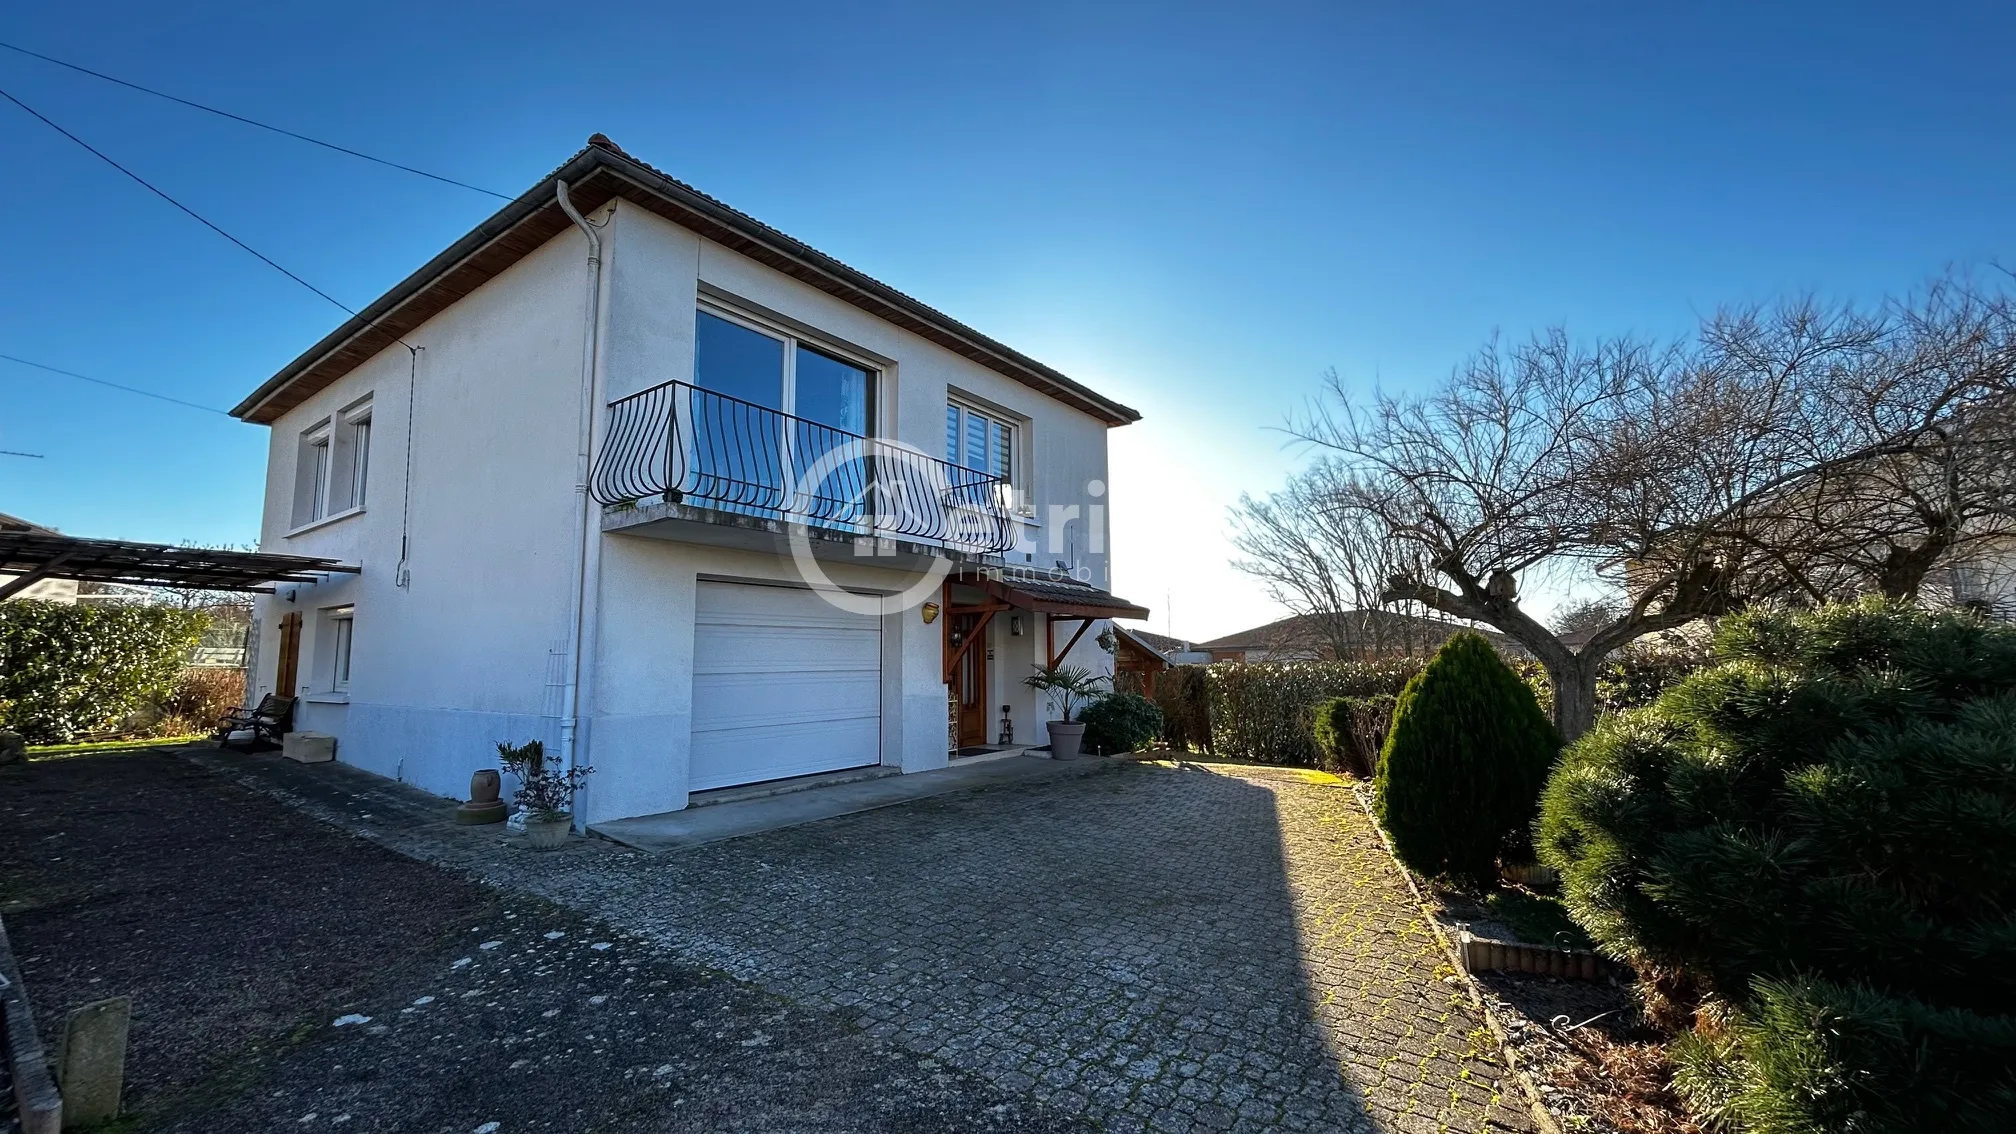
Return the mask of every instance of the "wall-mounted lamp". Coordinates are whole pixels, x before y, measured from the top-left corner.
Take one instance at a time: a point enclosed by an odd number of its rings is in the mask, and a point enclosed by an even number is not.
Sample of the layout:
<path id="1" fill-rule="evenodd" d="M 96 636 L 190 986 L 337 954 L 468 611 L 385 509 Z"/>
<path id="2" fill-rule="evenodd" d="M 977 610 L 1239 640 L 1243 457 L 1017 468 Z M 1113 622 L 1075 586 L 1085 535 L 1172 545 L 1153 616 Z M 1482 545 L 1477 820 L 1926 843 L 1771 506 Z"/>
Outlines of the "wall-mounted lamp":
<path id="1" fill-rule="evenodd" d="M 924 602 L 921 607 L 922 620 L 926 625 L 935 622 L 941 610 L 940 604 L 933 602 Z"/>
<path id="2" fill-rule="evenodd" d="M 1023 625 L 1021 615 L 1011 615 L 1009 618 L 1009 631 L 1011 636 L 1022 636 L 1023 632 Z"/>

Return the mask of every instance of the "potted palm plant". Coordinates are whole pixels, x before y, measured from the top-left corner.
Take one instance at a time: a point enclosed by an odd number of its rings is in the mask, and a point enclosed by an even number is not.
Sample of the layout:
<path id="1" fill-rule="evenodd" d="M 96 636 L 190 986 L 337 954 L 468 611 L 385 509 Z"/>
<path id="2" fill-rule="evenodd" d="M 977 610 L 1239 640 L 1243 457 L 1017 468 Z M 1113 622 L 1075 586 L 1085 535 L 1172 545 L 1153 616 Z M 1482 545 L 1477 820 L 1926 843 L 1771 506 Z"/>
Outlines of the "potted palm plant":
<path id="1" fill-rule="evenodd" d="M 573 797 L 593 771 L 592 767 L 580 766 L 562 770 L 548 767 L 541 742 L 535 739 L 516 746 L 500 741 L 497 746 L 502 767 L 516 777 L 520 783 L 513 799 L 525 814 L 524 825 L 527 842 L 534 849 L 550 851 L 564 844 L 572 827 L 571 806 Z"/>
<path id="2" fill-rule="evenodd" d="M 1025 685 L 1046 694 L 1059 711 L 1061 719 L 1047 722 L 1052 758 L 1062 760 L 1074 759 L 1079 755 L 1086 726 L 1073 718 L 1079 707 L 1102 691 L 1106 679 L 1078 666 L 1039 666 L 1035 673 L 1025 679 Z"/>

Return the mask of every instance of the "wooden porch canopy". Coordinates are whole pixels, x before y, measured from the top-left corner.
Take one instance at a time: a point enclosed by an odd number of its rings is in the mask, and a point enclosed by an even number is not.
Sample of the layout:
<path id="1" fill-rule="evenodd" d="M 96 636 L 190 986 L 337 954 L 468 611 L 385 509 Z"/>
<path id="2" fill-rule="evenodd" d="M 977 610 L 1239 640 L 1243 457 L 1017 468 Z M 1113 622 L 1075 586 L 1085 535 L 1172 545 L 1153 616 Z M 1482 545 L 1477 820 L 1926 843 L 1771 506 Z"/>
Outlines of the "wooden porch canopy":
<path id="1" fill-rule="evenodd" d="M 0 531 L 0 574 L 19 576 L 0 584 L 1 601 L 44 579 L 56 578 L 144 586 L 167 586 L 223 591 L 270 592 L 276 582 L 315 582 L 326 573 L 358 573 L 360 568 L 326 558 L 183 547 L 118 540 L 83 538 L 45 531 Z"/>
<path id="2" fill-rule="evenodd" d="M 964 651 L 981 638 L 986 624 L 999 610 L 1018 609 L 1047 615 L 1045 626 L 1046 661 L 1054 667 L 1068 654 L 1095 620 L 1115 618 L 1147 619 L 1150 611 L 1105 591 L 1066 577 L 1009 577 L 999 570 L 959 571 L 948 580 L 947 613 L 980 613 L 982 619 L 957 647 L 946 645 L 945 670 L 948 683 Z M 949 603 L 949 587 L 952 582 L 980 589 L 990 597 L 982 604 L 957 606 Z M 1079 626 L 1061 649 L 1056 647 L 1055 624 L 1076 620 Z"/>

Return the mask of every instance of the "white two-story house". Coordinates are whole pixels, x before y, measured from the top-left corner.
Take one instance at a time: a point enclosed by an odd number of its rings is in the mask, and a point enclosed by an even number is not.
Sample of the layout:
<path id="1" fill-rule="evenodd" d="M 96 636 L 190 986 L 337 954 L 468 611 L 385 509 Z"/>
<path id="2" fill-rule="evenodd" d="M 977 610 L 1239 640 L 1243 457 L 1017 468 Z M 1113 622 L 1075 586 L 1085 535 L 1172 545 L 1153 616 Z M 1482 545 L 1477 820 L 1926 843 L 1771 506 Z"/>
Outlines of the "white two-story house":
<path id="1" fill-rule="evenodd" d="M 596 769 L 576 814 L 582 823 L 682 809 L 694 792 L 871 765 L 921 772 L 1001 741 L 1004 715 L 1017 744 L 1042 744 L 1048 710 L 1022 681 L 1039 665 L 1063 662 L 1110 673 L 1101 620 L 1147 613 L 1110 593 L 1106 430 L 1138 419 L 1136 412 L 642 163 L 600 138 L 264 383 L 233 412 L 272 430 L 261 550 L 333 557 L 362 570 L 280 590 L 259 603 L 252 690 L 298 696 L 296 727 L 336 735 L 338 759 L 451 798 L 465 795 L 472 771 L 495 766 L 495 744 L 540 738 L 554 757 Z"/>

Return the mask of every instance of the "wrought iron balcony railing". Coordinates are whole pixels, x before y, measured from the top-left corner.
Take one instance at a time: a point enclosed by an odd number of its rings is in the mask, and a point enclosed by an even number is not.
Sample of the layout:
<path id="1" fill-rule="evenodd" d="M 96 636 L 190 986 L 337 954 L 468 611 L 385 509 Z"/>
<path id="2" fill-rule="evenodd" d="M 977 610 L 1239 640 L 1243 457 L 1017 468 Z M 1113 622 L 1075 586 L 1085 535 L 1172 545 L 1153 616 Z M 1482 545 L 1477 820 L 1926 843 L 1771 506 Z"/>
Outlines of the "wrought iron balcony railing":
<path id="1" fill-rule="evenodd" d="M 837 531 L 934 543 L 969 553 L 997 553 L 1016 544 L 1006 483 L 999 477 L 963 467 L 889 440 L 862 436 L 681 381 L 672 381 L 609 403 L 605 434 L 590 481 L 594 498 L 606 505 L 657 498 Z"/>

